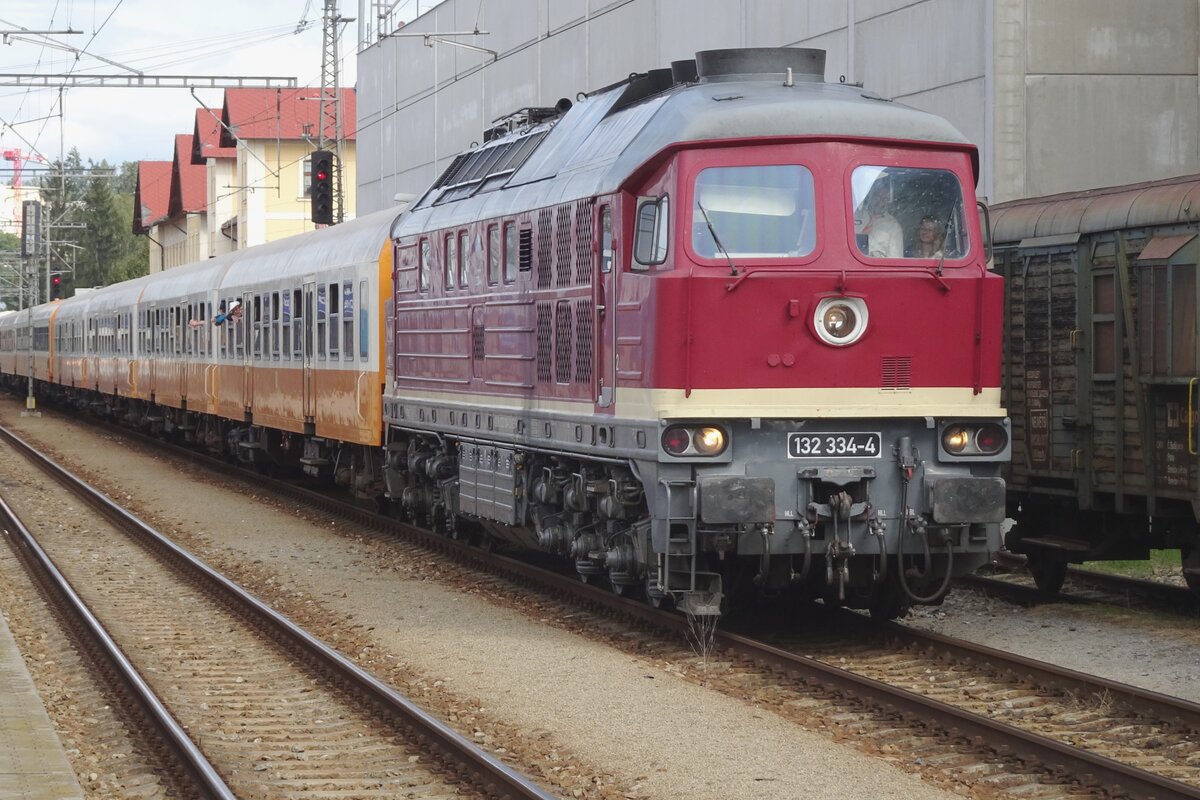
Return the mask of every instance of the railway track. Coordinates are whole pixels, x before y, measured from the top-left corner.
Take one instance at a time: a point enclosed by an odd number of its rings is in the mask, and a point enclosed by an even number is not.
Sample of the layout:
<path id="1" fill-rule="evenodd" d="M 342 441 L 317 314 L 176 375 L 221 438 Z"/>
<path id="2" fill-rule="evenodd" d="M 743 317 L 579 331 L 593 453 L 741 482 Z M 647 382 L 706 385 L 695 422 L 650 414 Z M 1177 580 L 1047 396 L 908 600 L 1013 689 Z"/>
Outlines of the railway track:
<path id="1" fill-rule="evenodd" d="M 120 696 L 136 697 L 143 717 L 153 723 L 152 737 L 167 743 L 166 770 L 179 772 L 199 797 L 391 797 L 414 792 L 424 797 L 550 798 L 549 794 L 317 640 L 1 427 L 0 438 L 85 502 L 89 510 L 64 512 L 56 524 L 40 526 L 37 541 L 8 504 L 2 506 L 11 540 L 39 581 L 77 620 L 76 631 L 92 641 L 121 683 Z M 64 575 L 82 587 L 73 593 Z"/>
<path id="2" fill-rule="evenodd" d="M 1128 608 L 1133 607 L 1159 611 L 1165 611 L 1190 617 L 1200 616 L 1200 594 L 1185 587 L 1073 567 L 1069 567 L 1063 590 L 1053 595 L 1047 595 L 1039 590 L 1026 570 L 1025 558 L 1002 552 L 997 556 L 993 574 L 968 576 L 958 579 L 961 586 L 968 586 L 1015 603 L 1026 605 L 1054 602 L 1101 604 Z"/>
<path id="3" fill-rule="evenodd" d="M 939 768 L 952 780 L 1024 797 L 1102 796 L 1148 798 L 1200 798 L 1200 737 L 1200 708 L 1193 704 L 898 625 L 875 626 L 853 613 L 837 618 L 841 633 L 824 639 L 777 633 L 765 638 L 718 630 L 701 646 L 704 675 L 718 688 L 742 696 L 748 687 L 772 697 L 772 706 L 784 716 L 810 723 L 814 704 L 826 707 L 826 715 L 885 755 L 918 753 L 922 764 Z M 659 632 L 655 645 L 639 642 L 631 648 L 643 655 L 658 653 L 678 661 L 680 640 L 698 633 L 683 616 L 659 611 L 566 576 L 431 533 L 309 489 L 254 476 L 255 485 L 421 547 L 444 553 L 462 564 L 491 573 L 478 579 L 480 583 L 515 581 L 559 598 L 568 617 L 583 607 L 641 629 Z"/>

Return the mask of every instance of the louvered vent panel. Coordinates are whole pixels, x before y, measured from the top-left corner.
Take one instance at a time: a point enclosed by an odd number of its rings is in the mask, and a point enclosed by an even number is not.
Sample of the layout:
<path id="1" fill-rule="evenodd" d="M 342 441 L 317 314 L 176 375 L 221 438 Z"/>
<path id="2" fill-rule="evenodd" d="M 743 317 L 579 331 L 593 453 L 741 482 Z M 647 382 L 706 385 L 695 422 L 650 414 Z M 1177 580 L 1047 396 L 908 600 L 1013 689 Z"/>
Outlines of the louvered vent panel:
<path id="1" fill-rule="evenodd" d="M 551 302 L 541 302 L 537 304 L 536 355 L 537 378 L 539 382 L 549 383 L 553 379 L 552 368 L 552 345 L 553 339 Z"/>
<path id="2" fill-rule="evenodd" d="M 556 287 L 570 287 L 573 274 L 572 261 L 573 250 L 572 241 L 572 210 L 570 204 L 557 207 L 555 216 L 556 272 Z"/>
<path id="3" fill-rule="evenodd" d="M 480 362 L 485 358 L 485 330 L 483 326 L 479 324 L 475 324 L 472 328 L 472 335 L 473 357 Z"/>
<path id="4" fill-rule="evenodd" d="M 555 335 L 555 376 L 558 383 L 570 383 L 572 378 L 573 318 L 570 301 L 559 301 L 556 306 Z"/>
<path id="5" fill-rule="evenodd" d="M 899 390 L 908 390 L 911 386 L 911 357 L 905 356 L 884 356 L 882 361 L 881 384 L 882 389 Z"/>
<path id="6" fill-rule="evenodd" d="M 575 267 L 575 285 L 589 285 L 591 276 L 591 242 L 592 236 L 591 213 L 590 201 L 582 200 L 576 203 L 575 210 L 575 240 L 576 244 Z"/>
<path id="7" fill-rule="evenodd" d="M 592 305 L 590 299 L 576 300 L 575 309 L 575 368 L 574 373 L 576 382 L 590 384 L 592 377 L 593 345 L 593 328 Z"/>
<path id="8" fill-rule="evenodd" d="M 532 264 L 532 229 L 525 228 L 519 231 L 519 268 L 521 272 L 530 271 Z"/>
<path id="9" fill-rule="evenodd" d="M 548 288 L 552 285 L 553 277 L 552 266 L 553 250 L 553 211 L 549 208 L 542 208 L 538 216 L 538 229 L 537 233 L 538 245 L 537 284 L 538 288 Z"/>

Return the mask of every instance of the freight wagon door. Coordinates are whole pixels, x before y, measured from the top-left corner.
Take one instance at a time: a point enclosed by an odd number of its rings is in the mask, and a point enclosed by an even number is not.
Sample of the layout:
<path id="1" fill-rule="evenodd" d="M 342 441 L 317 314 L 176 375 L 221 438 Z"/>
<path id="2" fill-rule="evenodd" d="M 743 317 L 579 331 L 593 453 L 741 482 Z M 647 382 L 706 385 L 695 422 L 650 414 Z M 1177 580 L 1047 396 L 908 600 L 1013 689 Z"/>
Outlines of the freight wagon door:
<path id="1" fill-rule="evenodd" d="M 1142 250 L 1132 268 L 1137 301 L 1137 353 L 1138 383 L 1144 393 L 1145 450 L 1149 458 L 1145 477 L 1152 512 L 1165 513 L 1171 505 L 1182 508 L 1181 500 L 1200 508 L 1197 477 L 1200 427 L 1200 352 L 1197 347 L 1197 310 L 1200 306 L 1200 282 L 1196 273 L 1200 256 L 1200 239 L 1193 234 L 1154 236 Z"/>
<path id="2" fill-rule="evenodd" d="M 1012 297 L 1021 299 L 1013 305 L 1011 325 L 1014 337 L 1020 336 L 1020 350 L 1014 353 L 1014 383 L 1019 391 L 1023 382 L 1025 407 L 1013 413 L 1023 413 L 1020 440 L 1014 442 L 1014 462 L 1020 453 L 1020 463 L 1013 464 L 1014 477 L 1027 485 L 1076 490 L 1077 470 L 1081 467 L 1079 431 L 1089 423 L 1079 419 L 1077 411 L 1077 389 L 1079 385 L 1077 293 L 1077 255 L 1074 241 L 1054 247 L 1042 242 L 1022 242 L 1022 250 L 1037 245 L 1032 253 L 1022 253 L 1010 280 Z"/>
<path id="3" fill-rule="evenodd" d="M 615 252 L 611 205 L 606 204 L 599 207 L 597 214 L 597 226 L 599 235 L 592 239 L 598 243 L 595 258 L 594 279 L 595 329 L 597 333 L 595 350 L 597 362 L 594 372 L 596 376 L 595 396 L 597 407 L 608 408 L 613 404 L 615 385 L 615 371 L 616 344 L 615 340 L 617 296 L 615 282 L 620 269 L 615 269 Z"/>

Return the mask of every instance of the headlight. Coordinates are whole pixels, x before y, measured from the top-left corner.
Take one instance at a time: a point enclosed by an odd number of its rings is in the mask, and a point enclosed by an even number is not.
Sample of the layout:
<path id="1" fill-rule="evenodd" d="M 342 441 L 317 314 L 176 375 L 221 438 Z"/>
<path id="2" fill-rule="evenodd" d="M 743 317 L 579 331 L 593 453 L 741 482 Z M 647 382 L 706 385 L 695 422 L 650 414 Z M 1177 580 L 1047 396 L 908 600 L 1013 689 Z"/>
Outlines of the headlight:
<path id="1" fill-rule="evenodd" d="M 969 446 L 971 437 L 967 429 L 962 426 L 950 426 L 943 434 L 942 438 L 943 446 L 947 452 L 954 454 L 961 454 Z"/>
<path id="2" fill-rule="evenodd" d="M 671 456 L 682 457 L 716 457 L 727 449 L 729 438 L 724 429 L 716 426 L 688 425 L 675 425 L 666 429 L 661 436 L 661 443 L 664 451 Z"/>
<path id="3" fill-rule="evenodd" d="M 705 427 L 697 430 L 693 437 L 694 447 L 700 455 L 716 455 L 725 449 L 725 433 L 718 427 Z"/>
<path id="4" fill-rule="evenodd" d="M 947 455 L 968 457 L 977 456 L 983 457 L 996 455 L 1004 451 L 1009 441 L 1008 433 L 1003 425 L 995 423 L 952 423 L 943 429 L 941 436 L 941 446 Z"/>
<path id="5" fill-rule="evenodd" d="M 813 322 L 816 333 L 821 340 L 831 345 L 842 346 L 855 342 L 865 333 L 868 321 L 868 310 L 865 302 L 862 298 L 844 297 L 822 299 L 816 306 Z"/>

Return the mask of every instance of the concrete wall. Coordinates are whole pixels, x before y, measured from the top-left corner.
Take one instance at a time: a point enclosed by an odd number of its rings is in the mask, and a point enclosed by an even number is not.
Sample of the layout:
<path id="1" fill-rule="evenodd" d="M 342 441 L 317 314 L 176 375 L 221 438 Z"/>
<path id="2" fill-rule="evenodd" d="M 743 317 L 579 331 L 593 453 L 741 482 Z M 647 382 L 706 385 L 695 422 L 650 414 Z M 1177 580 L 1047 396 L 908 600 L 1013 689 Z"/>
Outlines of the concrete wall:
<path id="1" fill-rule="evenodd" d="M 826 80 L 864 81 L 869 89 L 947 117 L 980 145 L 986 138 L 985 74 L 988 6 L 960 0 L 503 0 L 447 0 L 397 32 L 404 34 L 471 31 L 478 25 L 487 35 L 457 40 L 498 51 L 498 58 L 440 43 L 425 48 L 421 37 L 388 37 L 360 52 L 358 66 L 359 202 L 364 213 L 392 205 L 397 194 L 421 194 L 457 153 L 478 141 L 490 121 L 525 106 L 551 106 L 559 99 L 604 86 L 637 71 L 666 66 L 701 49 L 777 46 L 817 47 L 828 50 Z"/>
<path id="2" fill-rule="evenodd" d="M 397 32 L 405 35 L 481 29 L 489 35 L 457 39 L 499 52 L 497 58 L 439 43 L 426 48 L 421 37 L 387 37 L 360 52 L 358 98 L 361 170 L 357 196 L 364 213 L 391 205 L 396 194 L 420 194 L 457 153 L 479 140 L 488 122 L 526 105 L 552 105 L 557 101 L 709 48 L 769 46 L 819 47 L 828 50 L 826 80 L 862 81 L 869 90 L 947 118 L 982 149 L 979 193 L 994 201 L 1200 172 L 1200 108 L 1197 70 L 1200 5 L 1196 0 L 878 0 L 492 0 L 447 0 Z"/>
<path id="3" fill-rule="evenodd" d="M 1163 178 L 1200 171 L 1197 70 L 1200 9 L 1196 0 L 1156 0 L 1150 3 L 1132 3 L 1125 0 L 996 0 L 996 173 L 1006 199 Z"/>

